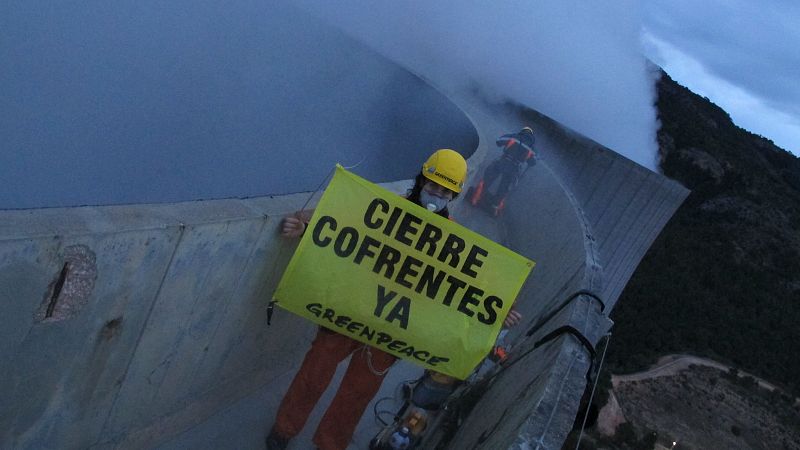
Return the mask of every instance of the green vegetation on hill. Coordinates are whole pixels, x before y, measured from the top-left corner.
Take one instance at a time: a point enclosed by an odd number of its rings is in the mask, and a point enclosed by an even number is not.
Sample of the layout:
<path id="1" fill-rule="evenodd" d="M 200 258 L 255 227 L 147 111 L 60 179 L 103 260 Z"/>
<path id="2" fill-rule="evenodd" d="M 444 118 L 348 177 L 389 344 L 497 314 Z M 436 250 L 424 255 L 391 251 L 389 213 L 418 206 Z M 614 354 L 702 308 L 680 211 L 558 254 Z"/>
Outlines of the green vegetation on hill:
<path id="1" fill-rule="evenodd" d="M 693 191 L 665 228 L 644 258 L 612 312 L 615 323 L 608 358 L 612 372 L 634 372 L 651 365 L 659 356 L 670 353 L 690 353 L 721 360 L 783 385 L 796 395 L 800 395 L 800 159 L 781 149 L 768 140 L 737 127 L 726 113 L 707 99 L 696 95 L 664 74 L 658 84 L 658 107 L 661 126 L 658 136 L 662 172 Z"/>

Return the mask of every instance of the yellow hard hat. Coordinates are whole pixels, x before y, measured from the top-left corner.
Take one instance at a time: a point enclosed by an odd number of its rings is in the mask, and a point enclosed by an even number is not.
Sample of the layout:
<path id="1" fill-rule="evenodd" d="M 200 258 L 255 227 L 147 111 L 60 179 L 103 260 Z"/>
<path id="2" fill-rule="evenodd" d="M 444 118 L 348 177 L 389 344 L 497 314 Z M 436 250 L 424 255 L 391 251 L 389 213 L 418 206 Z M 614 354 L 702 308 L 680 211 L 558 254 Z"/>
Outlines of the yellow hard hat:
<path id="1" fill-rule="evenodd" d="M 433 153 L 423 165 L 422 170 L 423 175 L 430 180 L 457 193 L 461 193 L 467 173 L 467 162 L 459 153 L 451 149 L 439 149 Z"/>

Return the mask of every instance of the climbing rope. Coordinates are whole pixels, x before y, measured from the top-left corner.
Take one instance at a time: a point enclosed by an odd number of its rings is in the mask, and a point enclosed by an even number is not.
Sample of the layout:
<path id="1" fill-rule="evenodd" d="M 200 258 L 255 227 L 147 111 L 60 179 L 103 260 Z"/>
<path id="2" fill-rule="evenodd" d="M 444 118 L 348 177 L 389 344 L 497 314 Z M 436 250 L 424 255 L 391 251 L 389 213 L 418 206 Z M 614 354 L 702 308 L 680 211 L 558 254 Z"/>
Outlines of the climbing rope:
<path id="1" fill-rule="evenodd" d="M 597 385 L 599 381 L 603 363 L 609 343 L 611 335 L 611 333 L 609 333 L 605 336 L 606 340 L 603 352 L 600 360 L 595 378 L 588 402 L 586 410 L 583 421 L 581 426 L 581 430 L 579 436 L 576 446 L 576 450 L 579 450 L 580 443 L 583 435 L 589 413 L 590 408 L 589 407 L 592 403 L 593 398 Z"/>

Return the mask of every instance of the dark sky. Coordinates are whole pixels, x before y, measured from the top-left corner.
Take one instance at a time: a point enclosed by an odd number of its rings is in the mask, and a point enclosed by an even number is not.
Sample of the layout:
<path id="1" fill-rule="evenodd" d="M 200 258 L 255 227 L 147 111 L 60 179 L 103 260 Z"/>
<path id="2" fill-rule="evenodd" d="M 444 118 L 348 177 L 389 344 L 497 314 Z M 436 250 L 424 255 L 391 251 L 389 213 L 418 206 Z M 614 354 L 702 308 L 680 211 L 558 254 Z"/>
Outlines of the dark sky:
<path id="1" fill-rule="evenodd" d="M 472 152 L 476 138 L 466 119 L 439 94 L 412 75 L 303 12 L 268 1 L 219 2 L 179 0 L 167 2 L 126 0 L 74 2 L 26 1 L 6 5 L 0 18 L 0 180 L 0 209 L 171 201 L 264 195 L 312 190 L 336 162 L 351 166 L 368 156 L 355 172 L 376 182 L 413 177 L 426 155 L 438 147 L 452 147 L 465 153 Z"/>

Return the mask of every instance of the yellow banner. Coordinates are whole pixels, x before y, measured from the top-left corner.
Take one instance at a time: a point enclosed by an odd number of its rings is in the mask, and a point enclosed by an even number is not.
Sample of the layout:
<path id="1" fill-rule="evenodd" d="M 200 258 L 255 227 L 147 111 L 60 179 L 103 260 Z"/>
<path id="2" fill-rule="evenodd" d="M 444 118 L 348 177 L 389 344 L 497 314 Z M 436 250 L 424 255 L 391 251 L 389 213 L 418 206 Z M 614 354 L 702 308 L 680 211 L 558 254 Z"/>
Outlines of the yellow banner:
<path id="1" fill-rule="evenodd" d="M 491 349 L 505 317 L 533 266 L 534 262 L 461 226 L 361 178 L 337 166 L 335 174 L 319 203 L 314 215 L 273 296 L 279 306 L 330 329 L 432 370 L 465 379 Z"/>

